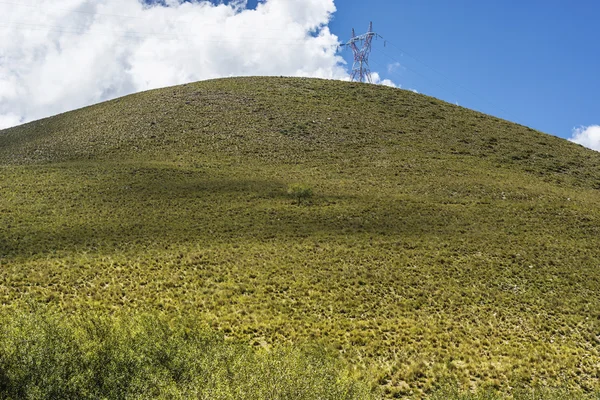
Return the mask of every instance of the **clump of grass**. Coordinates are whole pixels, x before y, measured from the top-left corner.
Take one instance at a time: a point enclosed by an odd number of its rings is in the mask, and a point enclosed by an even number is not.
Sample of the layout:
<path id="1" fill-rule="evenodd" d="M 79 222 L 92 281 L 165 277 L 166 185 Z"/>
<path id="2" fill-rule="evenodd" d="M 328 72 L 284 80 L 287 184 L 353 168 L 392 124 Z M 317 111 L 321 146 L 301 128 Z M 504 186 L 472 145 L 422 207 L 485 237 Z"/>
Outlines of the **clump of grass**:
<path id="1" fill-rule="evenodd" d="M 39 311 L 32 314 L 14 312 L 1 317 L 0 334 L 0 399 L 153 399 L 158 398 L 181 399 L 322 399 L 367 399 L 372 397 L 364 386 L 342 376 L 334 358 L 319 349 L 306 349 L 280 348 L 269 351 L 240 343 L 227 341 L 219 334 L 196 328 L 190 324 L 173 324 L 156 316 L 140 315 L 133 318 L 91 317 L 66 318 L 57 314 Z"/>
<path id="2" fill-rule="evenodd" d="M 296 183 L 288 186 L 287 192 L 289 196 L 293 198 L 298 204 L 302 204 L 308 202 L 313 196 L 313 190 L 311 186 L 304 184 Z"/>
<path id="3" fill-rule="evenodd" d="M 456 384 L 445 384 L 431 395 L 427 398 L 430 400 L 503 400 L 507 399 L 516 400 L 571 400 L 575 399 L 582 400 L 596 400 L 600 398 L 600 392 L 584 393 L 580 391 L 575 391 L 562 388 L 536 387 L 523 388 L 514 388 L 510 394 L 503 393 L 491 388 L 481 388 L 475 392 L 467 391 L 461 391 Z"/>

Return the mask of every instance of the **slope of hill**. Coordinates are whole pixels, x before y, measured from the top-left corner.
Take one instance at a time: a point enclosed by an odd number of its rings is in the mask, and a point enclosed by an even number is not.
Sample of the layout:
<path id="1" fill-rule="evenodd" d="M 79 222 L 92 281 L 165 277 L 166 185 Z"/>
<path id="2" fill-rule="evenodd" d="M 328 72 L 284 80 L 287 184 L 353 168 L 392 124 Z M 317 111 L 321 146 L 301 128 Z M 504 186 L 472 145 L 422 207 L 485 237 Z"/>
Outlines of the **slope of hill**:
<path id="1" fill-rule="evenodd" d="M 198 318 L 228 335 L 260 345 L 315 342 L 338 349 L 346 361 L 390 396 L 418 396 L 431 392 L 445 379 L 457 380 L 463 387 L 565 386 L 575 391 L 590 392 L 600 388 L 600 154 L 564 140 L 412 92 L 370 85 L 307 79 L 275 78 L 238 78 L 202 82 L 136 94 L 0 132 L 0 298 L 6 306 L 41 300 L 70 313 L 84 309 L 107 314 L 117 309 L 159 311 L 167 315 Z"/>

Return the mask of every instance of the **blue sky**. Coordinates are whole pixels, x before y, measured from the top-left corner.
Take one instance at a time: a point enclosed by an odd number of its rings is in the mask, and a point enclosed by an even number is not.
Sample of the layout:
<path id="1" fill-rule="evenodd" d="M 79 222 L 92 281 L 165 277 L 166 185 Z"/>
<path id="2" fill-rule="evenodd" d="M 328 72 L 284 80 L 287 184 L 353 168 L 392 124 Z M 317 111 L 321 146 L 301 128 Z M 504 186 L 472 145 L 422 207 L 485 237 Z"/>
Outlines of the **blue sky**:
<path id="1" fill-rule="evenodd" d="M 600 151 L 600 33 L 598 28 L 600 1 L 594 0 L 399 0 L 261 0 L 261 12 L 253 12 L 258 0 L 248 0 L 246 12 L 219 5 L 230 1 L 191 4 L 182 0 L 8 0 L 0 2 L 0 129 L 138 91 L 199 80 L 238 75 L 290 75 L 345 79 L 351 66 L 352 54 L 348 49 L 340 53 L 349 64 L 340 67 L 335 51 L 337 41 L 348 41 L 352 27 L 362 34 L 373 20 L 375 30 L 387 39 L 374 41 L 370 68 L 400 86 L 519 123 L 564 138 L 569 138 L 579 126 L 580 143 Z M 316 26 L 327 26 L 331 32 L 309 33 Z M 161 3 L 167 7 L 144 7 L 140 2 Z"/>
<path id="2" fill-rule="evenodd" d="M 375 30 L 390 42 L 384 45 L 382 40 L 374 42 L 371 58 L 371 69 L 400 85 L 441 99 L 503 118 L 564 138 L 570 137 L 575 127 L 600 124 L 600 0 L 513 0 L 491 1 L 461 0 L 403 0 L 399 1 L 379 0 L 339 0 L 335 2 L 337 10 L 329 27 L 342 41 L 349 38 L 353 26 L 359 34 L 367 30 L 369 21 L 373 21 Z M 351 66 L 351 51 L 342 53 Z M 256 7 L 257 0 L 249 0 L 248 8 Z M 401 66 L 391 66 L 397 62 Z"/>
<path id="3" fill-rule="evenodd" d="M 415 88 L 420 92 L 504 118 L 562 137 L 570 136 L 574 127 L 600 124 L 600 1 L 572 0 L 514 0 L 492 1 L 458 0 L 453 1 L 441 0 L 363 1 L 348 0 L 336 2 L 337 12 L 330 26 L 333 32 L 341 37 L 347 37 L 352 26 L 363 32 L 369 20 L 373 20 L 375 30 L 397 46 L 383 47 L 383 43 L 376 41 L 372 55 L 373 70 L 391 61 L 383 52 L 405 66 L 386 76 L 405 87 Z"/>

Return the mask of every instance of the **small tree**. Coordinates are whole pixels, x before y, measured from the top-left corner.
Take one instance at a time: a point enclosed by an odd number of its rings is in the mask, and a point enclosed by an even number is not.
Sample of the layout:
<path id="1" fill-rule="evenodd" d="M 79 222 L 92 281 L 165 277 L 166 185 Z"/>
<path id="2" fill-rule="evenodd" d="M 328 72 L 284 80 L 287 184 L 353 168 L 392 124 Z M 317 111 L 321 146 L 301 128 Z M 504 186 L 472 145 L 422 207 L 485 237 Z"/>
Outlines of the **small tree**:
<path id="1" fill-rule="evenodd" d="M 305 202 L 313 196 L 313 189 L 309 186 L 304 184 L 300 184 L 296 183 L 288 186 L 288 190 L 287 191 L 288 195 L 295 199 L 299 205 Z"/>

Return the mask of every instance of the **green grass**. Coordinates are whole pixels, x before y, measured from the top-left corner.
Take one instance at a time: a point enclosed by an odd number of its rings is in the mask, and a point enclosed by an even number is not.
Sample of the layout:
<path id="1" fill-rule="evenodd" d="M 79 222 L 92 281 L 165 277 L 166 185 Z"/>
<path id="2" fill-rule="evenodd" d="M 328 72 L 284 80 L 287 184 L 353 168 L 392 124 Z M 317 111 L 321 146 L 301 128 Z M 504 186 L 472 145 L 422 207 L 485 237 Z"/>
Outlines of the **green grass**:
<path id="1" fill-rule="evenodd" d="M 182 320 L 200 321 L 230 338 L 261 347 L 310 343 L 337 350 L 351 376 L 359 375 L 389 397 L 433 395 L 448 379 L 461 389 L 483 388 L 511 394 L 518 387 L 561 387 L 573 396 L 595 393 L 600 387 L 600 154 L 552 136 L 407 91 L 362 84 L 287 78 L 243 78 L 210 81 L 142 93 L 0 132 L 0 302 L 8 309 L 33 301 L 60 308 L 64 314 L 87 312 L 97 315 L 144 312 Z"/>

